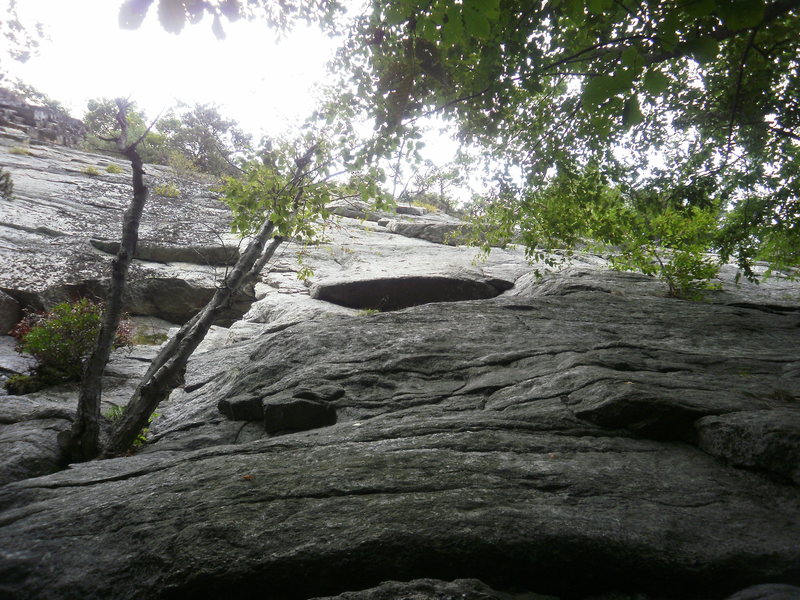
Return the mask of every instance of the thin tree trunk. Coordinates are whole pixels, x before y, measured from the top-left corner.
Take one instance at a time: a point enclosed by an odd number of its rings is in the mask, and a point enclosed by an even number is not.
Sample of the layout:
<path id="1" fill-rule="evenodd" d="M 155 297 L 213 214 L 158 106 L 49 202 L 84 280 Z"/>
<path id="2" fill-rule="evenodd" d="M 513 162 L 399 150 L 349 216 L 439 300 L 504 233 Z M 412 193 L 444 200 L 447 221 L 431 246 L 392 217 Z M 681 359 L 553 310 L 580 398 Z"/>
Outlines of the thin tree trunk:
<path id="1" fill-rule="evenodd" d="M 124 453 L 132 444 L 159 404 L 168 397 L 173 390 L 183 384 L 185 368 L 189 358 L 204 338 L 213 323 L 235 293 L 247 282 L 254 279 L 284 239 L 276 236 L 267 247 L 266 244 L 274 230 L 273 222 L 267 221 L 239 259 L 207 305 L 182 327 L 179 331 L 161 350 L 153 361 L 130 401 L 122 417 L 116 424 L 102 455 L 108 457 Z"/>
<path id="2" fill-rule="evenodd" d="M 129 267 L 137 246 L 140 221 L 149 192 L 144 183 L 143 162 L 136 149 L 137 143 L 127 146 L 127 104 L 118 101 L 119 111 L 117 119 L 122 131 L 116 145 L 132 164 L 133 198 L 124 215 L 120 247 L 112 265 L 111 279 L 98 338 L 92 353 L 84 366 L 76 416 L 72 429 L 67 450 L 71 462 L 91 460 L 99 454 L 99 426 L 102 389 L 102 376 L 113 346 L 122 313 L 122 299 Z"/>

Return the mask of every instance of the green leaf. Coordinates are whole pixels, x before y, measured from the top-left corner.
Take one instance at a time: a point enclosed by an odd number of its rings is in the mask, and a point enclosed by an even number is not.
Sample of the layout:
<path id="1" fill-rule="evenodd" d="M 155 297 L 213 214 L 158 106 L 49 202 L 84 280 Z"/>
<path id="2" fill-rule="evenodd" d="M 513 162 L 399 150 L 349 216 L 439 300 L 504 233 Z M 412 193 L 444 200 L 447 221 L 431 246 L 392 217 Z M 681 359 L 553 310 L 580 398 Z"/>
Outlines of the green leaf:
<path id="1" fill-rule="evenodd" d="M 715 0 L 683 0 L 680 5 L 682 10 L 689 16 L 696 18 L 709 15 L 715 10 L 717 3 Z"/>
<path id="2" fill-rule="evenodd" d="M 138 29 L 141 25 L 145 17 L 147 12 L 152 4 L 153 0 L 126 0 L 120 8 L 119 17 L 119 24 L 122 29 Z"/>
<path id="3" fill-rule="evenodd" d="M 719 51 L 719 45 L 717 41 L 712 38 L 700 38 L 689 42 L 688 47 L 692 55 L 698 62 L 702 64 L 710 62 L 716 59 Z"/>
<path id="4" fill-rule="evenodd" d="M 490 33 L 490 24 L 484 12 L 474 7 L 475 2 L 469 6 L 465 5 L 464 10 L 464 22 L 467 32 L 474 37 L 484 39 L 489 37 Z"/>
<path id="5" fill-rule="evenodd" d="M 179 34 L 185 25 L 186 17 L 185 9 L 182 0 L 160 0 L 158 9 L 159 19 L 162 26 L 169 33 Z"/>
<path id="6" fill-rule="evenodd" d="M 642 114 L 637 96 L 633 95 L 626 100 L 623 109 L 623 125 L 626 127 L 632 127 L 644 121 L 644 115 Z"/>
<path id="7" fill-rule="evenodd" d="M 632 71 L 637 76 L 640 74 L 644 66 L 644 59 L 636 47 L 631 46 L 624 51 L 621 56 L 622 64 Z"/>
<path id="8" fill-rule="evenodd" d="M 588 7 L 590 12 L 597 15 L 602 15 L 611 8 L 613 4 L 613 0 L 588 0 Z"/>
<path id="9" fill-rule="evenodd" d="M 657 29 L 658 36 L 660 39 L 665 49 L 670 50 L 677 44 L 679 40 L 677 32 L 680 24 L 679 16 L 677 11 L 672 11 L 666 15 L 664 19 L 659 25 Z"/>
<path id="10" fill-rule="evenodd" d="M 462 18 L 461 6 L 453 4 L 447 8 L 446 17 L 446 23 L 442 29 L 442 37 L 445 44 L 453 46 L 460 45 L 464 40 L 464 30 Z"/>
<path id="11" fill-rule="evenodd" d="M 658 70 L 650 69 L 645 75 L 643 79 L 643 84 L 645 91 L 657 97 L 667 90 L 671 82 L 670 78 L 660 71 Z"/>
<path id="12" fill-rule="evenodd" d="M 398 25 L 404 23 L 408 16 L 404 9 L 403 3 L 399 2 L 389 2 L 385 8 L 384 17 L 388 25 Z"/>
<path id="13" fill-rule="evenodd" d="M 719 2 L 718 13 L 725 26 L 734 31 L 754 27 L 758 25 L 763 21 L 765 5 L 763 0 L 728 0 L 723 2 Z"/>
<path id="14" fill-rule="evenodd" d="M 585 109 L 593 108 L 598 106 L 617 92 L 617 87 L 613 77 L 606 75 L 597 76 L 589 80 L 584 86 L 582 97 L 582 103 Z"/>
<path id="15" fill-rule="evenodd" d="M 564 0 L 563 5 L 563 9 L 566 16 L 571 20 L 577 24 L 583 23 L 584 17 L 584 4 L 583 0 Z"/>

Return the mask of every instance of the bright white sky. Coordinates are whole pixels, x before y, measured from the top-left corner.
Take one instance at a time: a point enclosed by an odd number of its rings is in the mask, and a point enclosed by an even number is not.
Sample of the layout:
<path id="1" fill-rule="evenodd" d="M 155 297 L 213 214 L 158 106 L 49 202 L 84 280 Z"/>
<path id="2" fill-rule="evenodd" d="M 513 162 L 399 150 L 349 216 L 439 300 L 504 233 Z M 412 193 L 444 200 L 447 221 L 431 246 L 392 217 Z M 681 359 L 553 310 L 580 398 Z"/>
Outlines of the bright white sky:
<path id="1" fill-rule="evenodd" d="M 159 25 L 154 7 L 139 30 L 129 32 L 118 27 L 119 0 L 18 0 L 19 15 L 23 23 L 42 22 L 49 39 L 43 40 L 39 53 L 24 64 L 6 60 L 4 70 L 66 105 L 76 117 L 81 117 L 89 98 L 129 96 L 152 117 L 178 101 L 220 104 L 222 115 L 235 119 L 258 139 L 260 133 L 277 133 L 308 115 L 314 107 L 315 92 L 325 75 L 325 64 L 332 56 L 337 43 L 312 27 L 300 27 L 281 41 L 264 23 L 240 22 L 226 25 L 227 39 L 221 42 L 212 34 L 209 20 L 187 28 L 179 35 L 167 34 Z M 7 0 L 0 0 L 0 15 L 6 13 Z"/>
<path id="2" fill-rule="evenodd" d="M 180 100 L 187 103 L 216 103 L 223 116 L 235 120 L 256 142 L 264 135 L 277 135 L 290 129 L 310 115 L 316 105 L 317 95 L 326 76 L 326 63 L 333 57 L 339 41 L 321 33 L 316 27 L 300 25 L 281 39 L 263 22 L 224 23 L 227 38 L 221 41 L 214 37 L 209 19 L 195 25 L 187 25 L 179 35 L 169 34 L 160 27 L 154 5 L 139 30 L 129 31 L 118 28 L 118 13 L 122 0 L 16 0 L 20 19 L 32 32 L 34 23 L 42 23 L 46 32 L 38 53 L 23 64 L 8 58 L 2 47 L 6 40 L 0 37 L 0 72 L 33 86 L 64 105 L 79 119 L 84 115 L 87 99 L 130 97 L 151 119 Z M 459 145 L 448 136 L 435 131 L 425 137 L 424 157 L 442 166 L 454 159 Z M 474 172 L 468 187 L 452 191 L 461 201 L 469 198 L 473 190 L 481 187 Z M 8 0 L 0 0 L 0 20 L 7 12 Z"/>

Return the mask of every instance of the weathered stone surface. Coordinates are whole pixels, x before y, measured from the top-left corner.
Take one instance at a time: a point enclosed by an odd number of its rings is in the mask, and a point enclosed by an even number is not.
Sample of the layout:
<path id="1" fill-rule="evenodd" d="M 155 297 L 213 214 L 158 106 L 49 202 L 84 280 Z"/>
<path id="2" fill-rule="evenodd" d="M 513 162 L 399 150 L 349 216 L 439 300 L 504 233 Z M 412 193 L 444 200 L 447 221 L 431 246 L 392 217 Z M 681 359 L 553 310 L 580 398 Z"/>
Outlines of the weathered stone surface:
<path id="1" fill-rule="evenodd" d="M 145 242 L 137 244 L 135 258 L 146 261 L 167 263 L 178 262 L 211 266 L 231 266 L 235 264 L 239 256 L 238 248 L 216 244 L 207 246 L 199 245 L 161 245 Z M 97 249 L 110 254 L 116 255 L 120 245 L 118 241 L 91 239 L 90 243 Z"/>
<path id="2" fill-rule="evenodd" d="M 221 399 L 218 404 L 218 408 L 224 415 L 233 420 L 248 421 L 260 421 L 264 419 L 263 399 L 257 396 L 245 395 L 240 395 Z"/>
<path id="3" fill-rule="evenodd" d="M 790 409 L 752 410 L 699 419 L 695 426 L 697 430 L 699 448 L 736 466 L 762 469 L 789 479 L 800 485 L 800 410 Z"/>
<path id="4" fill-rule="evenodd" d="M 368 316 L 310 297 L 307 285 L 295 276 L 301 267 L 294 247 L 285 247 L 254 290 L 258 301 L 243 320 L 213 334 L 188 365 L 185 385 L 159 407 L 160 418 L 151 425 L 151 441 L 135 456 L 89 463 L 0 487 L 0 598 L 128 598 L 311 597 L 508 598 L 525 593 L 572 599 L 718 599 L 757 584 L 800 583 L 800 488 L 785 475 L 776 478 L 775 448 L 790 457 L 800 389 L 798 284 L 778 277 L 759 286 L 735 285 L 729 273 L 720 274 L 723 289 L 697 304 L 666 298 L 664 285 L 646 276 L 606 272 L 604 258 L 580 254 L 563 271 L 537 278 L 519 249 L 493 250 L 485 263 L 472 264 L 475 250 L 430 243 L 343 217 L 321 245 L 303 249 L 302 266 L 314 269 L 313 281 L 373 282 L 395 277 L 460 279 L 514 287 L 491 299 L 429 304 Z M 304 431 L 265 431 L 265 422 L 232 421 L 218 407 L 262 400 L 335 411 L 336 423 Z M 53 389 L 28 398 L 3 397 L 0 419 L 20 441 L 34 421 L 71 419 L 75 391 Z M 104 385 L 108 399 L 122 398 L 152 355 L 138 351 L 115 359 Z M 742 463 L 706 450 L 733 430 Z M 65 236 L 21 224 L 56 244 Z M 200 272 L 182 264 L 181 279 Z"/>
<path id="5" fill-rule="evenodd" d="M 0 395 L 0 456 L 4 457 L 0 463 L 0 485 L 10 482 L 48 474 L 63 467 L 63 453 L 58 441 L 59 434 L 71 428 L 77 406 L 78 386 L 73 383 L 49 388 L 23 396 L 6 395 L 5 390 Z M 103 400 L 100 411 L 106 415 L 112 407 L 126 405 L 137 383 L 156 351 L 154 347 L 138 346 L 131 349 L 114 351 L 103 379 Z M 36 362 L 31 360 L 31 367 Z"/>
<path id="6" fill-rule="evenodd" d="M 86 129 L 82 122 L 73 118 L 59 110 L 29 104 L 16 94 L 4 88 L 0 88 L 0 126 L 18 131 L 28 140 L 32 139 L 69 145 L 76 145 L 84 138 Z"/>
<path id="7" fill-rule="evenodd" d="M 375 222 L 381 218 L 387 217 L 390 215 L 382 211 L 377 211 L 371 207 L 369 203 L 359 200 L 348 199 L 346 200 L 337 200 L 328 204 L 326 207 L 333 215 L 350 218 Z"/>
<path id="8" fill-rule="evenodd" d="M 0 222 L 0 288 L 25 307 L 41 308 L 71 298 L 77 292 L 103 295 L 104 283 L 108 276 L 111 256 L 94 248 L 90 239 L 118 239 L 123 213 L 131 198 L 130 167 L 123 162 L 123 173 L 106 173 L 105 168 L 111 161 L 107 158 L 64 147 L 39 144 L 31 147 L 29 155 L 13 154 L 0 144 L 0 165 L 12 175 L 15 190 L 14 199 L 4 202 Z M 135 298 L 138 281 L 140 295 L 152 295 L 160 290 L 169 291 L 171 281 L 182 279 L 193 289 L 211 295 L 224 269 L 214 267 L 228 250 L 221 247 L 235 248 L 238 242 L 229 235 L 229 211 L 205 185 L 175 180 L 168 168 L 148 165 L 146 177 L 150 186 L 173 180 L 183 191 L 179 198 L 170 199 L 151 195 L 140 226 L 140 246 L 146 250 L 180 247 L 182 256 L 150 253 L 151 260 L 188 258 L 192 263 L 200 263 L 194 250 L 215 259 L 206 264 L 163 263 L 137 260 L 132 265 L 130 278 Z M 155 304 L 170 302 L 166 297 L 141 305 L 150 308 Z M 85 172 L 90 166 L 101 174 L 93 177 Z M 127 305 L 126 310 L 136 312 L 142 306 Z M 170 314 L 144 313 L 171 319 Z M 166 284 L 151 284 L 160 279 Z"/>
<path id="9" fill-rule="evenodd" d="M 449 582 L 431 579 L 419 579 L 406 582 L 391 581 L 382 583 L 376 587 L 364 590 L 347 592 L 331 597 L 315 599 L 318 600 L 394 600 L 402 599 L 407 600 L 559 600 L 556 597 L 530 593 L 508 593 L 496 591 L 479 580 L 471 579 L 460 579 Z"/>
<path id="10" fill-rule="evenodd" d="M 263 403 L 264 430 L 268 433 L 295 431 L 305 431 L 336 424 L 336 410 L 330 403 L 293 397 L 291 398 L 264 398 Z"/>
<path id="11" fill-rule="evenodd" d="M 401 205 L 397 205 L 395 208 L 397 214 L 416 216 L 424 216 L 428 212 L 425 208 L 414 206 Z"/>
<path id="12" fill-rule="evenodd" d="M 439 244 L 447 244 L 454 245 L 458 244 L 462 237 L 459 233 L 463 225 L 459 222 L 408 222 L 393 220 L 387 223 L 386 228 L 393 233 L 416 238 Z"/>
<path id="13" fill-rule="evenodd" d="M 762 584 L 760 585 L 752 586 L 738 592 L 727 598 L 726 600 L 797 600 L 800 596 L 800 587 L 783 584 Z"/>
<path id="14" fill-rule="evenodd" d="M 28 355 L 19 354 L 15 350 L 16 344 L 16 340 L 12 337 L 4 335 L 0 337 L 0 376 L 7 374 L 20 374 L 29 372 L 35 365 L 35 359 Z"/>
<path id="15" fill-rule="evenodd" d="M 60 419 L 37 419 L 8 424 L 0 424 L 0 454 L 3 458 L 0 468 L 0 485 L 27 478 L 54 472 L 61 468 L 63 457 L 58 442 L 58 434 L 69 429 L 72 424 L 72 420 Z"/>
<path id="16" fill-rule="evenodd" d="M 5 335 L 18 323 L 21 317 L 19 303 L 8 295 L 0 291 L 0 335 Z"/>

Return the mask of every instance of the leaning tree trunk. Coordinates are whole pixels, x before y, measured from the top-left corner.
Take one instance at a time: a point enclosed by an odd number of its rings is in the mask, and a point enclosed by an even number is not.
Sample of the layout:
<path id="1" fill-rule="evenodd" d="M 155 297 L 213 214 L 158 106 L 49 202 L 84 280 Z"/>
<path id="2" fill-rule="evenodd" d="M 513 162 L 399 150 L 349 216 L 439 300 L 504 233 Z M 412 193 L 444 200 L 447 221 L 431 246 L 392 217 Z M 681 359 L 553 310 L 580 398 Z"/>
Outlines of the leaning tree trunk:
<path id="1" fill-rule="evenodd" d="M 161 401 L 165 400 L 174 389 L 182 385 L 187 362 L 214 322 L 234 294 L 247 282 L 255 278 L 284 239 L 276 236 L 265 250 L 266 243 L 274 231 L 274 223 L 267 221 L 239 259 L 207 305 L 187 323 L 183 325 L 179 331 L 161 350 L 153 361 L 111 434 L 103 453 L 105 457 L 115 456 L 125 452 L 130 447 Z"/>
<path id="2" fill-rule="evenodd" d="M 120 247 L 112 265 L 111 279 L 100 329 L 95 347 L 84 366 L 76 416 L 68 443 L 67 453 L 71 462 L 91 460 L 99 454 L 99 426 L 102 389 L 102 376 L 114 343 L 122 313 L 122 299 L 129 267 L 137 246 L 140 221 L 149 192 L 144 183 L 144 173 L 143 162 L 136 148 L 138 142 L 128 145 L 126 104 L 118 100 L 119 111 L 117 118 L 122 132 L 117 140 L 118 149 L 130 160 L 132 166 L 133 198 L 124 215 Z"/>

